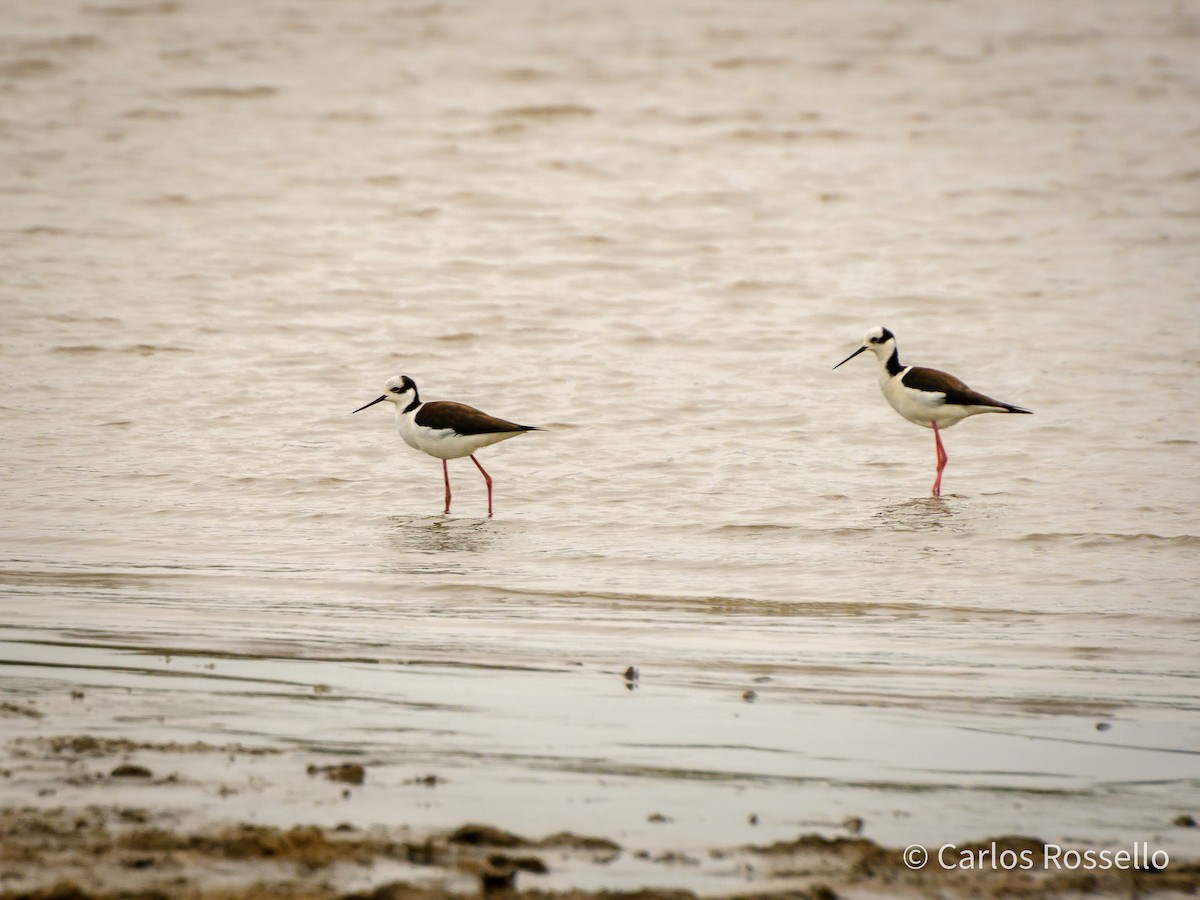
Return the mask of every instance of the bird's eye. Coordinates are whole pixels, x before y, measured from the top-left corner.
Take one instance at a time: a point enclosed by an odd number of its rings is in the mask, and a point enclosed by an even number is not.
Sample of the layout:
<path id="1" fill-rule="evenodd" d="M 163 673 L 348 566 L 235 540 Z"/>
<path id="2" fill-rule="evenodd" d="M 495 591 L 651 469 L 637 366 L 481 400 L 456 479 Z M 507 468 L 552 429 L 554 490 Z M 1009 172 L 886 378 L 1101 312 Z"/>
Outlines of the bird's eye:
<path id="1" fill-rule="evenodd" d="M 398 394 L 403 393 L 403 389 L 397 386 L 389 389 L 392 393 L 396 393 Z"/>

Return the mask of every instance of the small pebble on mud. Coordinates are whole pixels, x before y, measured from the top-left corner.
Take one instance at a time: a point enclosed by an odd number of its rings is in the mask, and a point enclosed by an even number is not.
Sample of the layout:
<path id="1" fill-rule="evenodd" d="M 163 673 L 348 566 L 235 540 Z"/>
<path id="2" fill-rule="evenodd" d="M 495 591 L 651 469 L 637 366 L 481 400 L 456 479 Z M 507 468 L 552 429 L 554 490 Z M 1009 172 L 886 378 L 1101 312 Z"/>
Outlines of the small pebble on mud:
<path id="1" fill-rule="evenodd" d="M 321 766 L 310 764 L 306 769 L 308 775 L 323 774 L 329 781 L 342 782 L 359 786 L 365 782 L 365 770 L 362 765 L 355 763 L 344 763 L 339 765 Z"/>
<path id="2" fill-rule="evenodd" d="M 109 776 L 119 778 L 127 777 L 138 778 L 148 778 L 152 777 L 152 772 L 147 768 L 138 765 L 125 763 L 117 766 L 111 772 Z"/>
<path id="3" fill-rule="evenodd" d="M 414 784 L 429 787 L 434 787 L 441 783 L 445 780 L 436 774 L 428 774 L 423 776 L 418 776 L 405 780 L 404 784 Z"/>

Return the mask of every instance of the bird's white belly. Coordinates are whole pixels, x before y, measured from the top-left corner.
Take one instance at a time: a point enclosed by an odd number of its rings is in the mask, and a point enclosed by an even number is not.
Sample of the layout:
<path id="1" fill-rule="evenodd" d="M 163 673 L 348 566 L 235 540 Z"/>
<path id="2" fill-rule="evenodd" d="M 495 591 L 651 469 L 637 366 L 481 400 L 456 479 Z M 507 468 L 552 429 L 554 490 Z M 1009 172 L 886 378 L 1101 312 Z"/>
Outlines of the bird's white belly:
<path id="1" fill-rule="evenodd" d="M 399 434 L 408 445 L 433 457 L 443 459 L 455 459 L 469 456 L 481 448 L 515 436 L 523 432 L 507 432 L 470 435 L 459 435 L 451 429 L 435 429 L 423 428 L 415 424 L 412 416 L 400 416 L 397 423 Z"/>
<path id="2" fill-rule="evenodd" d="M 914 390 L 901 384 L 902 373 L 880 379 L 882 393 L 894 410 L 910 422 L 929 428 L 935 423 L 941 428 L 950 427 L 965 418 L 981 410 L 977 408 L 945 404 L 945 394 Z"/>

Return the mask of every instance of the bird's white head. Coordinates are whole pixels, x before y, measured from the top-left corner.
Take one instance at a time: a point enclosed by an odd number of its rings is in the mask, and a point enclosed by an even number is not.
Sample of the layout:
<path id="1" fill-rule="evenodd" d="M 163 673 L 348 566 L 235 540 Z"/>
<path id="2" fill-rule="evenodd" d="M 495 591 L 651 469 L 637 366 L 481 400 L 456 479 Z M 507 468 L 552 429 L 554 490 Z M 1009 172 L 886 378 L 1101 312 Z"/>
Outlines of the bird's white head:
<path id="1" fill-rule="evenodd" d="M 864 336 L 862 345 L 845 359 L 833 367 L 835 369 L 861 353 L 868 350 L 874 353 L 880 361 L 887 361 L 895 351 L 896 347 L 894 334 L 884 326 L 876 326 L 867 332 Z"/>
<path id="2" fill-rule="evenodd" d="M 394 376 L 385 383 L 384 394 L 353 412 L 358 412 L 384 401 L 395 403 L 403 409 L 419 402 L 417 387 L 414 381 L 409 376 Z"/>

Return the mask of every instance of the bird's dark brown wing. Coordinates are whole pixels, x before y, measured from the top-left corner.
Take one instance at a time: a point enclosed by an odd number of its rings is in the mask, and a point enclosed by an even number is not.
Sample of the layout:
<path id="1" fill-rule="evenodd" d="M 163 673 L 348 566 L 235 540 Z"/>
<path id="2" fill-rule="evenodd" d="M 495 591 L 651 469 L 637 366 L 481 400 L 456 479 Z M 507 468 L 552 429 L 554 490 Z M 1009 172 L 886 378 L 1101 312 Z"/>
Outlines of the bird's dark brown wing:
<path id="1" fill-rule="evenodd" d="M 918 367 L 912 367 L 903 375 L 901 382 L 905 387 L 927 392 L 939 392 L 945 394 L 945 403 L 966 406 L 981 406 L 1017 410 L 1018 408 L 990 398 L 975 391 L 953 375 L 934 369 Z"/>
<path id="2" fill-rule="evenodd" d="M 436 401 L 423 404 L 416 414 L 415 421 L 418 426 L 436 429 L 449 429 L 460 435 L 470 435 L 515 432 L 538 430 L 537 427 L 520 425 L 494 417 L 467 405 L 448 401 Z"/>

